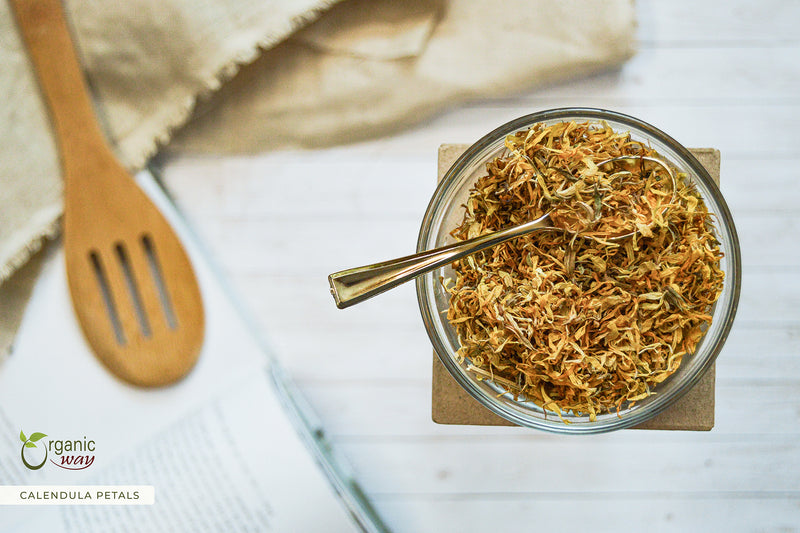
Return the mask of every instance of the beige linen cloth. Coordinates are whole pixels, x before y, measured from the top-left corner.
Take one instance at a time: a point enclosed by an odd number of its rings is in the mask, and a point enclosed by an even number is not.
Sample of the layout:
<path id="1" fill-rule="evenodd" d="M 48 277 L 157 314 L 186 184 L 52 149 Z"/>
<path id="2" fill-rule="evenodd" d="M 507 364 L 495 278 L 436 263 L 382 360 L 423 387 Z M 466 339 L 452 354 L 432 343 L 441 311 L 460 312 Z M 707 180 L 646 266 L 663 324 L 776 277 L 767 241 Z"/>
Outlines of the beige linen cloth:
<path id="1" fill-rule="evenodd" d="M 481 0 L 131 0 L 125 2 L 66 1 L 67 11 L 98 112 L 122 162 L 133 170 L 141 168 L 162 146 L 177 151 L 254 152 L 285 146 L 317 147 L 367 138 L 397 130 L 438 111 L 478 97 L 497 97 L 618 65 L 633 54 L 635 23 L 633 0 L 510 0 L 503 2 Z M 47 239 L 58 234 L 62 186 L 57 154 L 35 77 L 7 1 L 0 1 L 0 119 L 5 135 L 0 147 L 0 358 L 8 351 L 37 272 L 36 253 Z"/>

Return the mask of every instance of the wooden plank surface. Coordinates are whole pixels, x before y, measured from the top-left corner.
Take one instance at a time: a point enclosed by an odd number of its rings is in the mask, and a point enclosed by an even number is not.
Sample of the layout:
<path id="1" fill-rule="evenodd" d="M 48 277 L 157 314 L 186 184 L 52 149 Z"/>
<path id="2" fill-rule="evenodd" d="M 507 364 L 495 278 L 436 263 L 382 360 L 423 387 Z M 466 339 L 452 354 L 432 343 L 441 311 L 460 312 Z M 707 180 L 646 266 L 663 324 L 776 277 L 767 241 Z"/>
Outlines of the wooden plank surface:
<path id="1" fill-rule="evenodd" d="M 512 530 L 617 532 L 636 528 L 651 531 L 800 531 L 800 281 L 795 231 L 800 228 L 800 148 L 795 131 L 800 119 L 800 3 L 776 1 L 648 0 L 638 2 L 640 52 L 620 69 L 573 82 L 454 109 L 396 136 L 325 150 L 292 150 L 232 158 L 176 154 L 164 160 L 166 181 L 253 312 L 281 360 L 363 482 L 367 492 L 392 529 L 399 532 Z M 405 285 L 351 309 L 335 309 L 325 277 L 335 270 L 411 253 L 435 180 L 437 148 L 442 142 L 470 143 L 502 122 L 535 110 L 565 105 L 605 106 L 652 122 L 688 146 L 715 146 L 721 150 L 722 190 L 734 214 L 743 252 L 743 284 L 739 312 L 727 343 L 717 361 L 716 422 L 709 433 L 624 432 L 587 438 L 563 438 L 521 428 L 440 426 L 430 421 L 430 344 L 420 319 L 413 285 Z"/>

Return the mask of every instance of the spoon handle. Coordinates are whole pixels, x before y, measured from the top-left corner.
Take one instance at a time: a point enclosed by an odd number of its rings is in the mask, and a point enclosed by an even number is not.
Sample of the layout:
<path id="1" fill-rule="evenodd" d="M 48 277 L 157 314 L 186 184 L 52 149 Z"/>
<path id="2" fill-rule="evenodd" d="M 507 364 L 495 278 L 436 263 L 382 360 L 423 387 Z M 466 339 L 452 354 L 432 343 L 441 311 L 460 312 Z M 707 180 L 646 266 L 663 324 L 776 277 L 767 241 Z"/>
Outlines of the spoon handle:
<path id="1" fill-rule="evenodd" d="M 475 238 L 392 260 L 345 270 L 331 274 L 328 278 L 333 296 L 338 308 L 342 309 L 349 307 L 425 273 L 505 241 L 539 230 L 553 230 L 548 213 L 538 219 L 527 223 L 483 235 Z"/>
<path id="2" fill-rule="evenodd" d="M 14 10 L 18 26 L 32 60 L 44 98 L 47 103 L 55 130 L 64 166 L 77 165 L 80 169 L 86 155 L 108 150 L 104 136 L 99 127 L 67 21 L 62 0 L 12 0 L 11 4 Z"/>

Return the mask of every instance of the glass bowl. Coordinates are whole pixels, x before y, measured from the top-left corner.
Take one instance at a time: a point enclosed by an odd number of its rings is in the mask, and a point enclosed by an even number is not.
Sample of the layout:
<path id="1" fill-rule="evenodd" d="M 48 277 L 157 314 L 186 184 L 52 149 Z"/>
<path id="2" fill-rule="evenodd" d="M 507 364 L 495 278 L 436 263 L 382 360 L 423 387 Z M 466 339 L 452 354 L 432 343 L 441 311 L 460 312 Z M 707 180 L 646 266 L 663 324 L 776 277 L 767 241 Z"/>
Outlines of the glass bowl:
<path id="1" fill-rule="evenodd" d="M 449 233 L 463 221 L 465 201 L 474 182 L 486 173 L 486 163 L 503 153 L 506 136 L 541 122 L 547 124 L 569 121 L 584 122 L 605 122 L 617 132 L 630 132 L 632 138 L 646 143 L 686 176 L 697 188 L 711 213 L 715 214 L 715 227 L 723 256 L 720 267 L 725 273 L 724 287 L 718 300 L 712 309 L 712 321 L 693 354 L 686 355 L 677 371 L 654 389 L 654 394 L 616 412 L 601 414 L 592 422 L 588 416 L 562 412 L 563 420 L 554 412 L 545 410 L 531 401 L 517 399 L 501 385 L 489 380 L 479 380 L 465 370 L 469 360 L 459 363 L 455 355 L 460 345 L 457 333 L 447 321 L 446 314 L 450 298 L 439 279 L 454 277 L 451 267 L 440 268 L 417 278 L 416 283 L 418 300 L 424 323 L 436 353 L 453 378 L 475 399 L 494 413 L 518 425 L 559 433 L 582 434 L 600 433 L 630 427 L 648 420 L 671 405 L 696 384 L 718 355 L 732 326 L 738 302 L 741 282 L 741 264 L 739 244 L 731 214 L 719 189 L 705 169 L 687 149 L 658 129 L 636 118 L 607 110 L 583 108 L 561 108 L 534 113 L 504 124 L 477 141 L 461 155 L 447 172 L 435 191 L 423 219 L 417 245 L 418 252 L 456 242 Z"/>

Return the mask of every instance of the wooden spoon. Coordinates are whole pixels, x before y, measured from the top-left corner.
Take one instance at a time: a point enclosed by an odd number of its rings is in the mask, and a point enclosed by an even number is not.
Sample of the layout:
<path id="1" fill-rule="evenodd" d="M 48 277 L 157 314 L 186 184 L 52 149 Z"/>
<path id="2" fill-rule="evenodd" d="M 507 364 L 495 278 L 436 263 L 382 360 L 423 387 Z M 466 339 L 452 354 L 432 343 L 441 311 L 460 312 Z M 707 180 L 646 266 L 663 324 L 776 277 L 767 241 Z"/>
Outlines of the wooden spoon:
<path id="1" fill-rule="evenodd" d="M 115 157 L 98 124 L 75 51 L 60 0 L 11 0 L 18 23 L 37 72 L 40 85 L 49 108 L 60 152 L 65 183 L 64 218 L 64 241 L 67 277 L 73 305 L 83 333 L 94 352 L 110 371 L 123 380 L 139 386 L 160 386 L 175 382 L 187 374 L 196 362 L 203 341 L 204 317 L 201 295 L 191 264 L 183 247 L 167 221 Z"/>

